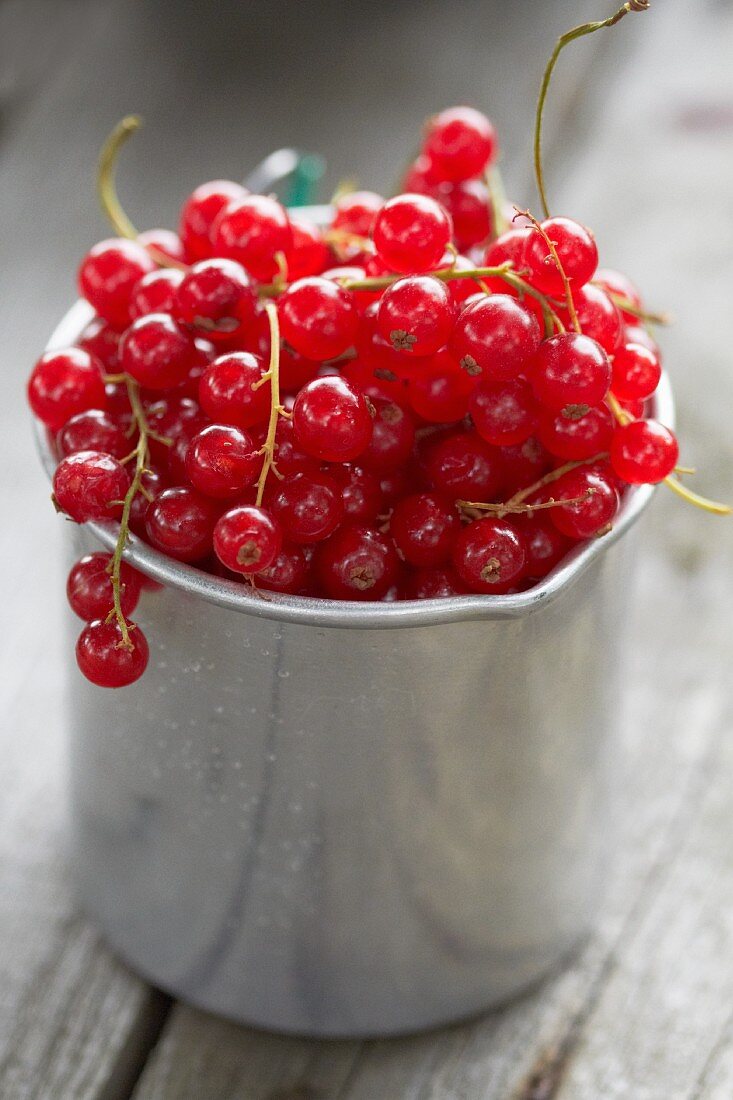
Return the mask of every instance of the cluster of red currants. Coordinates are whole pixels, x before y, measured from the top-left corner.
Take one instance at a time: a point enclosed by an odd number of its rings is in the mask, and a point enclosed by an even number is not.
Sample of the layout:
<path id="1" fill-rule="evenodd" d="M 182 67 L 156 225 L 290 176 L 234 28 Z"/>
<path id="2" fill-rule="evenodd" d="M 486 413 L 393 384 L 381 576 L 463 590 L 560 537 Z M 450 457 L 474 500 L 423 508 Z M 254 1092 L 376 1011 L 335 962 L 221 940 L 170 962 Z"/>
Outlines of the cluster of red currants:
<path id="1" fill-rule="evenodd" d="M 59 460 L 54 479 L 55 506 L 74 521 L 117 519 L 121 530 L 115 554 L 91 554 L 73 566 L 67 587 L 71 607 L 86 623 L 76 648 L 80 668 L 97 685 L 120 686 L 134 681 L 147 666 L 147 646 L 142 630 L 129 621 L 146 580 L 121 560 L 129 531 L 172 558 L 267 591 L 345 600 L 393 601 L 522 591 L 547 575 L 577 543 L 609 531 L 627 486 L 665 480 L 676 468 L 679 450 L 672 432 L 645 414 L 660 377 L 659 350 L 644 325 L 640 295 L 627 277 L 599 269 L 596 243 L 589 229 L 565 217 L 509 216 L 490 183 L 497 145 L 491 121 L 473 109 L 459 106 L 429 120 L 421 153 L 406 175 L 406 192 L 386 201 L 369 191 L 339 197 L 326 227 L 232 182 L 214 181 L 198 187 L 183 205 L 178 233 L 160 230 L 102 241 L 86 255 L 79 270 L 79 289 L 96 313 L 74 347 L 43 354 L 27 387 L 32 410 L 52 434 Z"/>

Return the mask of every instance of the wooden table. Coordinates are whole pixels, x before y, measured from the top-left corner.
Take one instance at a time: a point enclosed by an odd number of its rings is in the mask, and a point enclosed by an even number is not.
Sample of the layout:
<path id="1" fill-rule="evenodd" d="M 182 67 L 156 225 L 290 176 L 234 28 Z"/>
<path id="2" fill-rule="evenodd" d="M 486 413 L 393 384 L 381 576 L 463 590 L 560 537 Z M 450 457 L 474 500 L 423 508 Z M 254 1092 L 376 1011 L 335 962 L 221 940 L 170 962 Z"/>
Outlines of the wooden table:
<path id="1" fill-rule="evenodd" d="M 72 268 L 85 247 L 104 232 L 94 204 L 90 175 L 96 146 L 116 117 L 136 108 L 149 116 L 149 127 L 125 156 L 122 190 L 128 207 L 141 224 L 173 223 L 177 201 L 204 176 L 242 174 L 268 150 L 294 140 L 329 157 L 330 182 L 355 171 L 365 185 L 388 189 L 426 111 L 468 98 L 486 106 L 502 126 L 511 194 L 535 203 L 528 170 L 531 99 L 548 45 L 561 30 L 610 6 L 561 0 L 553 5 L 462 3 L 184 4 L 163 0 L 68 2 L 7 0 L 0 8 L 0 194 L 4 399 L 0 408 L 3 483 L 0 726 L 0 1096 L 5 1100 L 222 1100 L 550 1100 L 729 1100 L 733 1095 L 733 836 L 731 704 L 733 530 L 660 492 L 647 525 L 638 586 L 618 594 L 634 623 L 624 693 L 618 700 L 625 732 L 630 807 L 597 933 L 569 967 L 532 994 L 476 1021 L 419 1037 L 377 1042 L 311 1042 L 255 1033 L 173 1003 L 121 966 L 74 911 L 63 853 L 63 751 L 59 728 L 63 673 L 60 522 L 43 502 L 48 490 L 32 453 L 21 391 L 23 380 L 55 321 L 73 297 Z M 731 299 L 733 199 L 733 9 L 719 0 L 657 0 L 653 11 L 578 46 L 563 60 L 549 119 L 549 188 L 555 209 L 575 214 L 595 227 L 605 263 L 627 269 L 645 288 L 650 304 L 672 310 L 678 323 L 663 339 L 678 398 L 685 460 L 699 465 L 702 491 L 733 498 Z"/>

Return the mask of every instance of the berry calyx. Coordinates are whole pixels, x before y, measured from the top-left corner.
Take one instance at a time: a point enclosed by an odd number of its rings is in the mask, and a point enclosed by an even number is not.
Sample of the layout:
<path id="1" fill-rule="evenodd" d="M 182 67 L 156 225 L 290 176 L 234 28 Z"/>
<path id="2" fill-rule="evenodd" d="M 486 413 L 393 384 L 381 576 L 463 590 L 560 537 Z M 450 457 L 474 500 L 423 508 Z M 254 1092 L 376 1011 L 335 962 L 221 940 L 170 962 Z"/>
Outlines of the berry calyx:
<path id="1" fill-rule="evenodd" d="M 452 554 L 453 564 L 460 578 L 472 592 L 491 594 L 504 594 L 521 578 L 526 562 L 526 552 L 523 538 L 517 525 L 510 521 L 486 517 L 476 520 L 463 529 L 456 538 Z"/>
<path id="2" fill-rule="evenodd" d="M 387 537 L 371 527 L 359 525 L 345 525 L 317 548 L 314 561 L 316 574 L 326 596 L 333 599 L 364 601 L 381 599 L 396 580 L 399 572 L 399 562 L 396 552 Z"/>
<path id="3" fill-rule="evenodd" d="M 447 343 L 453 327 L 454 315 L 454 306 L 450 292 L 446 284 L 430 276 L 410 276 L 395 282 L 383 292 L 377 312 L 377 327 L 382 337 L 390 343 L 395 350 L 418 356 L 432 355 Z"/>
<path id="4" fill-rule="evenodd" d="M 524 305 L 509 295 L 498 293 L 467 302 L 456 320 L 449 347 L 463 370 L 472 375 L 482 374 L 490 380 L 515 378 L 539 348 L 541 337 L 540 326 L 534 314 Z"/>

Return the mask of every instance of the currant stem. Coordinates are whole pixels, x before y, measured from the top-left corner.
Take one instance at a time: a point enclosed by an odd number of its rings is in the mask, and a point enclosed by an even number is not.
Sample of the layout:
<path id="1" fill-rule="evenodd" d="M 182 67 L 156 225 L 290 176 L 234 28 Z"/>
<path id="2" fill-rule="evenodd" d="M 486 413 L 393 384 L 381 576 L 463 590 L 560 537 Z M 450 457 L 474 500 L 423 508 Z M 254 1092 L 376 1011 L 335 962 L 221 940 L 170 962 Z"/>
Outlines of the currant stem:
<path id="1" fill-rule="evenodd" d="M 131 136 L 142 126 L 143 122 L 139 116 L 131 115 L 120 120 L 109 134 L 100 151 L 97 164 L 97 193 L 102 210 L 110 222 L 118 236 L 133 240 L 139 237 L 138 231 L 127 215 L 119 200 L 116 185 L 116 168 L 121 149 Z M 152 259 L 162 267 L 171 267 L 186 270 L 186 265 L 173 260 L 149 244 L 146 248 Z"/>
<path id="2" fill-rule="evenodd" d="M 622 296 L 609 291 L 605 291 L 617 307 L 622 310 L 650 325 L 666 326 L 672 324 L 672 319 L 669 314 L 658 312 L 650 312 L 636 306 L 630 301 Z"/>
<path id="3" fill-rule="evenodd" d="M 515 207 L 517 215 L 525 217 L 529 219 L 537 232 L 541 235 L 555 264 L 563 284 L 567 309 L 575 332 L 579 334 L 582 332 L 573 298 L 569 280 L 566 274 L 554 243 L 535 217 L 527 210 L 520 210 Z"/>
<path id="4" fill-rule="evenodd" d="M 111 580 L 113 592 L 113 609 L 121 634 L 119 646 L 130 650 L 134 648 L 130 635 L 129 628 L 121 606 L 121 566 L 123 553 L 129 537 L 129 523 L 132 504 L 135 497 L 142 487 L 142 478 L 147 468 L 148 458 L 148 441 L 150 432 L 144 410 L 140 399 L 138 383 L 126 376 L 126 383 L 130 405 L 138 431 L 138 440 L 133 453 L 135 457 L 135 470 L 128 490 L 124 498 L 118 536 L 110 567 Z"/>
<path id="5" fill-rule="evenodd" d="M 274 463 L 274 452 L 278 419 L 284 411 L 280 402 L 279 379 L 280 340 L 277 308 L 274 302 L 268 301 L 265 305 L 270 328 L 270 338 L 271 346 L 268 372 L 263 376 L 263 380 L 269 380 L 271 387 L 271 406 L 266 439 L 262 449 L 263 463 L 258 482 L 256 501 L 258 508 L 262 503 L 267 477 L 271 468 L 277 473 Z"/>
<path id="6" fill-rule="evenodd" d="M 540 87 L 535 118 L 534 141 L 534 164 L 536 180 L 544 216 L 550 216 L 545 187 L 542 163 L 542 126 L 545 104 L 554 68 L 563 49 L 573 41 L 601 29 L 614 26 L 630 12 L 639 12 L 647 10 L 649 6 L 649 0 L 629 0 L 615 14 L 604 20 L 591 22 L 577 26 L 564 34 L 558 39 L 545 69 Z"/>
<path id="7" fill-rule="evenodd" d="M 581 466 L 592 465 L 608 458 L 608 452 L 601 452 L 587 459 L 570 461 L 549 472 L 529 486 L 518 491 L 506 502 L 506 506 L 516 506 L 541 489 L 557 480 L 565 474 Z"/>
<path id="8" fill-rule="evenodd" d="M 561 506 L 578 504 L 584 502 L 594 495 L 596 491 L 590 486 L 584 493 L 576 497 L 557 500 L 551 498 L 546 501 L 533 504 L 513 503 L 509 502 L 501 503 L 489 503 L 458 500 L 457 504 L 462 508 L 492 512 L 500 518 L 507 514 L 531 514 L 539 510 L 544 510 Z"/>
<path id="9" fill-rule="evenodd" d="M 505 212 L 507 201 L 502 175 L 499 168 L 495 166 L 488 171 L 485 178 L 488 191 L 493 218 L 493 227 L 492 240 L 501 235 L 510 227 Z"/>

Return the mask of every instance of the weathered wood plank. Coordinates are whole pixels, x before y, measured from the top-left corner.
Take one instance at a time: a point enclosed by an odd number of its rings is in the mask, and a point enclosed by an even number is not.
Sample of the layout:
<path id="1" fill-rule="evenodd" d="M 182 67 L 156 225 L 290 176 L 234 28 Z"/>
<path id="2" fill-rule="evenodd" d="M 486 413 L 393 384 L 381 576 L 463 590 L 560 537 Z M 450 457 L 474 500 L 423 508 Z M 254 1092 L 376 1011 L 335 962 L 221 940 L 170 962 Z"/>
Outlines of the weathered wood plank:
<path id="1" fill-rule="evenodd" d="M 311 1062 L 303 1067 L 301 1045 L 236 1029 L 183 1007 L 176 1008 L 135 1094 L 137 1100 L 194 1097 L 211 1080 L 228 1096 L 270 1100 L 285 1083 L 297 1094 L 357 1100 L 378 1097 L 480 1100 L 612 1097 L 658 1099 L 731 1096 L 730 964 L 733 952 L 730 892 L 725 732 L 731 723 L 721 665 L 732 644 L 721 595 L 730 589 L 730 533 L 662 498 L 648 530 L 638 600 L 629 599 L 634 639 L 623 706 L 628 753 L 628 814 L 622 824 L 621 858 L 611 878 L 608 901 L 596 936 L 577 960 L 536 994 L 482 1020 L 423 1037 L 346 1046 L 345 1059 L 353 1064 L 345 1085 L 333 1064 L 332 1044 L 311 1044 Z M 729 15 L 710 3 L 690 11 L 677 1 L 658 8 L 638 30 L 637 49 L 616 72 L 617 86 L 604 102 L 602 133 L 588 127 L 592 106 L 570 120 L 588 146 L 581 156 L 568 138 L 564 173 L 558 162 L 553 189 L 596 228 L 607 258 L 637 275 L 651 296 L 676 310 L 681 324 L 665 341 L 671 365 L 684 363 L 692 346 L 719 398 L 709 409 L 699 403 L 699 370 L 676 377 L 682 402 L 692 409 L 682 420 L 690 452 L 704 464 L 709 491 L 730 490 L 730 464 L 720 464 L 721 426 L 733 385 L 724 374 L 724 260 L 716 253 L 716 287 L 711 287 L 710 256 L 699 249 L 699 189 L 706 186 L 711 209 L 730 209 L 731 166 L 716 135 L 678 124 L 688 110 L 707 97 L 724 98 L 732 87 L 724 53 L 712 47 L 730 31 Z M 202 1074 L 223 1048 L 223 1063 L 213 1077 Z M 251 1045 L 267 1052 L 265 1075 Z"/>

